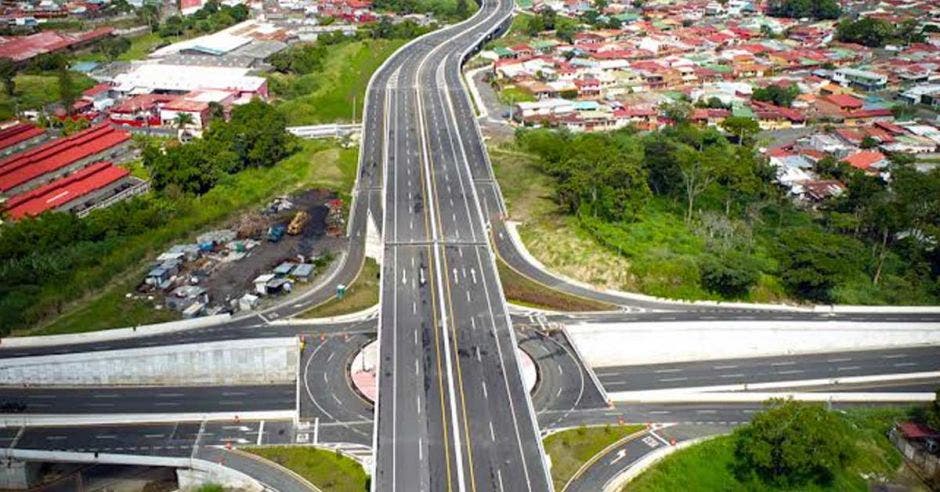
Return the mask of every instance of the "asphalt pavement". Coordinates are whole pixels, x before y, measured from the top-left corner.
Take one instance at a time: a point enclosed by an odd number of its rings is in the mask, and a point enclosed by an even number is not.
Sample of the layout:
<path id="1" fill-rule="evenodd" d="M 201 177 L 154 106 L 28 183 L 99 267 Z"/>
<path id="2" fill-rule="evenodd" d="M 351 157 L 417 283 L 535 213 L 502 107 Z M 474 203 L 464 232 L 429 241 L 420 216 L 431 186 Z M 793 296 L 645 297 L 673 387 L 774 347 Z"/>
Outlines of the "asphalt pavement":
<path id="1" fill-rule="evenodd" d="M 691 362 L 596 368 L 596 375 L 608 392 L 655 390 L 675 388 L 686 388 L 853 377 L 892 374 L 909 374 L 940 371 L 940 347 L 911 347 L 898 349 L 840 352 L 785 356 L 731 359 Z M 898 381 L 891 385 L 909 386 L 910 381 Z"/>

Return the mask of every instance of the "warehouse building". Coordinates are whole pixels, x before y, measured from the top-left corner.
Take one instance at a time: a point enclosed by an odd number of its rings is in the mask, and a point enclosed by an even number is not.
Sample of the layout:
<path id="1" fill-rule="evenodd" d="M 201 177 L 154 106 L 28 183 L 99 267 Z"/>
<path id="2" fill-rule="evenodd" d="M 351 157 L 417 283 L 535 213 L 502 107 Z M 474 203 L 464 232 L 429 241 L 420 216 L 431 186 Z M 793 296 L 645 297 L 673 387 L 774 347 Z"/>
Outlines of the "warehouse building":
<path id="1" fill-rule="evenodd" d="M 71 136 L 51 141 L 23 152 L 18 153 L 0 161 L 0 194 L 7 196 L 16 195 L 32 190 L 83 168 L 96 161 L 116 158 L 130 139 L 129 133 L 111 128 L 108 124 L 103 124 L 82 131 Z"/>
<path id="2" fill-rule="evenodd" d="M 146 63 L 135 66 L 128 72 L 114 76 L 112 91 L 125 95 L 156 93 L 169 94 L 183 94 L 199 90 L 217 90 L 234 92 L 238 99 L 249 100 L 254 97 L 268 99 L 267 81 L 263 77 L 248 75 L 249 69 L 233 67 L 169 65 Z"/>
<path id="3" fill-rule="evenodd" d="M 14 221 L 30 216 L 36 216 L 48 211 L 58 211 L 75 213 L 82 216 L 94 209 L 103 207 L 134 195 L 142 193 L 150 187 L 146 182 L 130 175 L 127 170 L 116 166 L 109 162 L 98 162 L 65 177 L 31 191 L 12 197 L 3 204 L 4 213 Z"/>

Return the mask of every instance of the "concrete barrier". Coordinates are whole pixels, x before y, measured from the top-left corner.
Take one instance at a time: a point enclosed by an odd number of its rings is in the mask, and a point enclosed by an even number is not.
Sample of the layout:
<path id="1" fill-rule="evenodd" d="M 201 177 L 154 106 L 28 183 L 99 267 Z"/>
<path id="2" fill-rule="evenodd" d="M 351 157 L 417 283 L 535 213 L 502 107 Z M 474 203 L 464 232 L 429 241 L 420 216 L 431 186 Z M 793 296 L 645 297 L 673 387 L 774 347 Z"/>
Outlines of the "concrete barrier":
<path id="1" fill-rule="evenodd" d="M 856 403 L 894 403 L 927 402 L 934 401 L 936 393 L 918 392 L 833 392 L 829 393 L 791 392 L 724 392 L 720 393 L 674 392 L 663 392 L 651 391 L 641 395 L 642 392 L 620 392 L 608 393 L 613 402 L 646 403 L 761 403 L 774 398 L 789 399 L 811 402 Z"/>
<path id="2" fill-rule="evenodd" d="M 940 345 L 940 322 L 891 323 L 844 321 L 743 321 L 630 322 L 569 324 L 567 328 L 573 342 L 592 367 L 644 364 L 817 353 L 914 346 Z"/>
<path id="3" fill-rule="evenodd" d="M 296 409 L 284 409 L 286 410 L 263 411 L 193 413 L 152 413 L 130 414 L 43 414 L 24 415 L 4 414 L 0 415 L 0 428 L 7 427 L 36 426 L 121 425 L 130 425 L 185 422 L 225 422 L 238 420 L 245 421 L 274 420 L 292 420 L 296 415 Z"/>
<path id="4" fill-rule="evenodd" d="M 231 316 L 226 314 L 156 324 L 72 334 L 18 337 L 11 337 L 0 339 L 0 348 L 25 348 L 101 342 L 138 337 L 143 337 L 164 334 L 222 324 L 230 320 Z"/>
<path id="5" fill-rule="evenodd" d="M 206 385 L 229 384 L 270 384 L 294 382 L 299 361 L 299 340 L 295 337 L 248 339 L 115 350 L 36 356 L 0 360 L 0 385 L 40 385 L 59 386 L 92 385 Z"/>

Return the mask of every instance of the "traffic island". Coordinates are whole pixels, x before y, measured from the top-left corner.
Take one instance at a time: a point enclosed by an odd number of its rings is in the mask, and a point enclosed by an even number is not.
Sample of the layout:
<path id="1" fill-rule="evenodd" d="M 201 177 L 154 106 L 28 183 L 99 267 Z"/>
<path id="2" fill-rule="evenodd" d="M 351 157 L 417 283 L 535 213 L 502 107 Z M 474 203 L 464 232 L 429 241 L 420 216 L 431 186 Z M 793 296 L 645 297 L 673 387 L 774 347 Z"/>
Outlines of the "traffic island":
<path id="1" fill-rule="evenodd" d="M 357 353 L 349 367 L 350 380 L 355 391 L 369 402 L 374 403 L 377 395 L 376 366 L 379 354 L 378 340 L 366 345 Z M 528 392 L 532 393 L 536 385 L 538 377 L 536 366 L 532 358 L 517 346 L 516 351 L 522 377 Z"/>

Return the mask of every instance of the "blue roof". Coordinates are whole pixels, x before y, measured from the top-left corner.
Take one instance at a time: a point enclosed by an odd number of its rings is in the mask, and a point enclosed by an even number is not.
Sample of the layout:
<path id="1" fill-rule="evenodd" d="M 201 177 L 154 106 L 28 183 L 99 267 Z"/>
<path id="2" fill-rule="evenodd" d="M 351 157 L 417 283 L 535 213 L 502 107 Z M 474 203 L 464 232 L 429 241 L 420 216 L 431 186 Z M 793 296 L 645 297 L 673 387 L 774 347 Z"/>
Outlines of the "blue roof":
<path id="1" fill-rule="evenodd" d="M 573 103 L 576 110 L 595 110 L 599 108 L 599 104 L 595 101 L 577 101 Z"/>
<path id="2" fill-rule="evenodd" d="M 82 73 L 88 73 L 94 70 L 99 66 L 99 62 L 89 61 L 81 61 L 71 65 L 70 70 Z"/>

